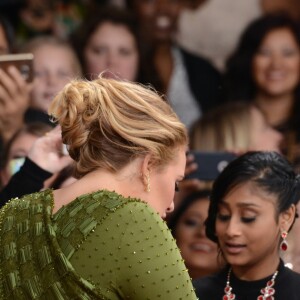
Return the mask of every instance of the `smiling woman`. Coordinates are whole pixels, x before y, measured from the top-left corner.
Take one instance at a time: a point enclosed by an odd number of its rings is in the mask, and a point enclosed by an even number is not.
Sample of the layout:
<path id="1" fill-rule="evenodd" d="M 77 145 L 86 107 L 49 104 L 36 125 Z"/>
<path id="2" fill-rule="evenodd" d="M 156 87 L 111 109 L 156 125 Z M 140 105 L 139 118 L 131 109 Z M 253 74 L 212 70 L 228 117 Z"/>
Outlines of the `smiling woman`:
<path id="1" fill-rule="evenodd" d="M 289 17 L 285 15 L 278 14 L 274 15 L 266 15 L 259 18 L 250 24 L 245 30 L 235 51 L 227 62 L 227 66 L 225 76 L 225 88 L 227 91 L 228 100 L 244 100 L 253 101 L 262 111 L 265 115 L 269 124 L 283 133 L 285 138 L 283 145 L 283 151 L 294 164 L 297 164 L 299 160 L 299 143 L 300 139 L 299 132 L 300 124 L 299 120 L 300 104 L 300 35 L 299 26 Z"/>
<path id="2" fill-rule="evenodd" d="M 202 191 L 195 192 L 183 199 L 179 207 L 175 209 L 168 222 L 168 225 L 175 239 L 192 279 L 203 277 L 214 273 L 220 270 L 223 266 L 224 260 L 218 256 L 217 245 L 207 238 L 205 231 L 205 223 L 208 213 L 210 190 L 200 190 Z"/>
<path id="3" fill-rule="evenodd" d="M 296 214 L 295 207 L 300 197 L 300 177 L 296 175 L 288 162 L 279 154 L 275 152 L 248 152 L 230 163 L 215 181 L 212 191 L 206 230 L 207 236 L 218 244 L 222 254 L 227 263 L 227 267 L 215 275 L 195 281 L 196 291 L 199 298 L 204 300 L 215 299 L 248 299 L 252 300 L 271 299 L 275 293 L 275 300 L 299 299 L 300 287 L 300 274 L 296 273 L 285 267 L 280 257 L 280 250 L 285 251 L 287 247 L 286 238 L 295 220 Z"/>

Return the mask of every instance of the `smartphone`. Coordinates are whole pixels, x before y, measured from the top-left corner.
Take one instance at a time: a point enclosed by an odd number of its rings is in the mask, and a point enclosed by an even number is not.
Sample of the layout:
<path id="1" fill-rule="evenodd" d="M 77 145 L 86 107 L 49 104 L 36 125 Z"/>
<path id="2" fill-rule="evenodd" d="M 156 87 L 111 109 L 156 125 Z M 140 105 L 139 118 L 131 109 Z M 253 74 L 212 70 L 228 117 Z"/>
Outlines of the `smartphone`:
<path id="1" fill-rule="evenodd" d="M 194 172 L 189 174 L 184 177 L 187 179 L 191 179 L 195 178 L 200 180 L 207 181 L 215 180 L 225 167 L 233 160 L 237 157 L 235 154 L 228 152 L 211 152 L 193 151 L 189 151 L 189 153 L 193 154 L 195 158 L 194 162 L 198 163 L 198 168 Z"/>
<path id="2" fill-rule="evenodd" d="M 19 54 L 14 54 L 0 55 L 0 68 L 7 72 L 7 68 L 12 65 L 16 67 L 20 72 L 24 79 L 28 82 L 32 82 L 33 78 L 33 54 L 31 53 L 21 53 Z"/>

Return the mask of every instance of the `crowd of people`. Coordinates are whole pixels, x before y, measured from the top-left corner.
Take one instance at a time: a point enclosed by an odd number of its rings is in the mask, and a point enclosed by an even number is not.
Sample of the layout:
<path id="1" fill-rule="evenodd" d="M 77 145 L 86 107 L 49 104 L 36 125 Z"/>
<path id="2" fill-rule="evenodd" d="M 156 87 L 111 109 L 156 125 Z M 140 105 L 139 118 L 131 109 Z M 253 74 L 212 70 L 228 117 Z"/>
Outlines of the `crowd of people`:
<path id="1" fill-rule="evenodd" d="M 0 5 L 0 55 L 27 53 L 33 54 L 32 70 L 33 80 L 29 82 L 13 62 L 6 70 L 0 68 L 0 299 L 150 299 L 251 300 L 276 299 L 300 299 L 300 225 L 297 219 L 300 206 L 300 21 L 300 11 L 292 0 L 258 0 L 243 6 L 240 2 L 229 22 L 230 1 L 225 11 L 223 0 L 180 0 L 36 1 L 24 0 Z M 232 154 L 232 161 L 199 161 L 197 152 L 208 158 Z M 200 177 L 197 172 L 211 163 L 210 168 L 216 168 L 214 178 Z M 239 16 L 234 23 L 234 14 Z"/>

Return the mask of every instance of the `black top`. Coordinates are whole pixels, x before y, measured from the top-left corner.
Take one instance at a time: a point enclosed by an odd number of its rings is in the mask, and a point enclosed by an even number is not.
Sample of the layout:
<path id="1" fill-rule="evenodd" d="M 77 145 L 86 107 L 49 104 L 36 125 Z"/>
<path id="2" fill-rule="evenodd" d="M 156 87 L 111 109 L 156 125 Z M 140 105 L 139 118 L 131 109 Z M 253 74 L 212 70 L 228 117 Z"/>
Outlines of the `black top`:
<path id="1" fill-rule="evenodd" d="M 300 274 L 297 273 L 284 266 L 283 262 L 280 260 L 277 277 L 276 276 L 274 288 L 275 290 L 274 298 L 277 300 L 300 300 Z M 226 268 L 222 271 L 214 275 L 199 279 L 193 281 L 197 297 L 202 300 L 222 300 L 222 297 L 225 295 L 224 290 L 227 280 L 228 268 Z M 266 286 L 268 280 L 272 278 L 273 274 L 266 278 L 255 281 L 248 281 L 240 280 L 234 276 L 233 272 L 231 272 L 230 279 L 230 286 L 232 287 L 232 291 L 236 296 L 236 300 L 257 300 L 258 295 L 261 295 L 260 290 Z"/>
<path id="2" fill-rule="evenodd" d="M 180 47 L 179 49 L 183 57 L 184 64 L 186 68 L 188 76 L 189 81 L 189 85 L 194 96 L 203 113 L 211 109 L 220 104 L 222 100 L 222 96 L 221 75 L 219 71 L 207 60 L 201 57 L 188 52 Z"/>
<path id="3" fill-rule="evenodd" d="M 0 207 L 6 204 L 6 202 L 12 198 L 16 197 L 20 197 L 24 195 L 39 191 L 43 186 L 44 181 L 52 176 L 53 174 L 41 168 L 28 158 L 26 158 L 24 164 L 17 173 L 13 175 L 13 176 L 5 187 L 0 192 Z"/>

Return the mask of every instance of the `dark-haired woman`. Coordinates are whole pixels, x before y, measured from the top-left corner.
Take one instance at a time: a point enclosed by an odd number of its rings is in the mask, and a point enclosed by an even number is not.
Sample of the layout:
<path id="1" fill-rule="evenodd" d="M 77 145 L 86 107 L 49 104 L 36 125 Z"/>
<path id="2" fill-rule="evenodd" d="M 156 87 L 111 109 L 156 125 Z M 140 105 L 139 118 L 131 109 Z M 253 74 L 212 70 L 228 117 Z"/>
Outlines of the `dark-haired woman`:
<path id="1" fill-rule="evenodd" d="M 275 128 L 280 130 L 285 136 L 285 141 L 283 144 L 283 151 L 294 164 L 297 164 L 299 154 L 300 126 L 299 118 L 300 108 L 300 28 L 292 19 L 285 15 L 278 14 L 276 15 L 267 15 L 260 18 L 251 23 L 242 35 L 238 46 L 236 50 L 227 62 L 227 70 L 225 76 L 225 82 L 224 86 L 227 91 L 228 100 L 245 100 L 254 101 L 266 116 L 268 123 Z"/>
<path id="2" fill-rule="evenodd" d="M 210 190 L 201 190 L 192 193 L 182 200 L 181 204 L 179 206 L 170 217 L 168 224 L 184 259 L 191 278 L 194 279 L 206 276 L 219 271 L 223 265 L 223 260 L 218 258 L 217 245 L 207 238 L 205 231 L 205 225 L 204 223 L 207 217 L 208 213 L 209 200 Z"/>
<path id="3" fill-rule="evenodd" d="M 89 14 L 89 18 L 72 34 L 71 41 L 82 65 L 84 76 L 90 80 L 97 78 L 100 73 L 105 72 L 105 77 L 113 77 L 130 81 L 140 81 L 140 57 L 138 41 L 137 27 L 133 15 L 129 12 L 120 8 L 109 6 L 100 10 L 96 10 Z"/>
<path id="4" fill-rule="evenodd" d="M 217 243 L 228 266 L 215 275 L 195 281 L 195 285 L 198 297 L 202 300 L 221 299 L 226 300 L 237 299 L 258 300 L 269 299 L 284 300 L 288 299 L 297 300 L 300 294 L 300 274 L 294 272 L 286 267 L 280 257 L 280 251 L 285 251 L 287 247 L 286 238 L 295 220 L 295 207 L 300 197 L 300 182 L 291 165 L 280 154 L 273 152 L 248 152 L 238 158 L 228 165 L 216 180 L 212 191 L 208 217 L 206 224 L 206 232 L 208 237 Z"/>

